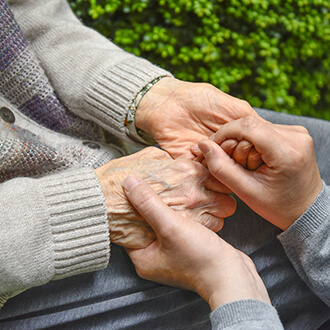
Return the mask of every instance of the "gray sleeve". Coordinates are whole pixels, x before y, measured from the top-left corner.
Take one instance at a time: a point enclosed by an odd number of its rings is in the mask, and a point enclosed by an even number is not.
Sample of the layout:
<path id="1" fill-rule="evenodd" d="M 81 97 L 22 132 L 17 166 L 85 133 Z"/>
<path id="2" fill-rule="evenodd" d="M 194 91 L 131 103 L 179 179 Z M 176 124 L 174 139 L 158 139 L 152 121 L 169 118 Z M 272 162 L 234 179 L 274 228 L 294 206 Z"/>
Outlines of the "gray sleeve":
<path id="1" fill-rule="evenodd" d="M 66 0 L 9 0 L 8 2 L 25 36 L 29 42 L 32 50 L 40 62 L 60 99 L 72 111 L 82 118 L 91 120 L 120 138 L 128 139 L 124 124 L 129 105 L 141 89 L 156 78 L 162 76 L 171 76 L 171 74 L 143 59 L 124 51 L 95 31 L 85 26 L 76 18 Z"/>
<path id="2" fill-rule="evenodd" d="M 330 213 L 330 187 L 323 184 L 323 189 L 317 198 L 307 211 L 284 232 L 278 237 L 288 257 L 299 275 L 315 294 L 329 306 L 330 306 Z"/>
<path id="3" fill-rule="evenodd" d="M 257 300 L 241 300 L 221 306 L 211 313 L 210 317 L 212 326 L 212 329 L 217 330 L 223 329 L 230 330 L 246 330 L 250 329 L 257 330 L 277 330 L 284 329 L 275 308 L 268 304 Z"/>
<path id="4" fill-rule="evenodd" d="M 94 170 L 83 168 L 83 169 L 52 175 L 39 179 L 19 178 L 10 180 L 0 185 L 0 238 L 0 308 L 6 300 L 20 292 L 32 287 L 41 285 L 50 281 L 104 268 L 108 265 L 110 253 L 109 230 L 104 196 Z"/>

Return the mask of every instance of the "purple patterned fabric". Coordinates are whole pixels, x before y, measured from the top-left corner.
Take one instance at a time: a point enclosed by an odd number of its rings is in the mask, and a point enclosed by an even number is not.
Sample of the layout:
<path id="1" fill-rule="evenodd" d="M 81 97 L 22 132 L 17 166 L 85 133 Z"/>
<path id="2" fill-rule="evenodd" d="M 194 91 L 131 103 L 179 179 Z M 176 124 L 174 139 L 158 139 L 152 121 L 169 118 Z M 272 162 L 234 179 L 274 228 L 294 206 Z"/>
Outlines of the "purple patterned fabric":
<path id="1" fill-rule="evenodd" d="M 31 50 L 19 26 L 15 20 L 14 16 L 5 0 L 0 0 L 0 94 L 19 109 L 22 113 L 39 124 L 57 132 L 61 132 L 82 138 L 100 141 L 104 141 L 104 136 L 103 132 L 96 124 L 82 119 L 71 112 L 61 103 L 45 73 Z"/>
<path id="2" fill-rule="evenodd" d="M 5 71 L 12 63 L 27 47 L 28 43 L 24 37 L 22 32 L 16 22 L 12 13 L 8 7 L 7 1 L 3 0 L 0 0 L 0 70 Z"/>

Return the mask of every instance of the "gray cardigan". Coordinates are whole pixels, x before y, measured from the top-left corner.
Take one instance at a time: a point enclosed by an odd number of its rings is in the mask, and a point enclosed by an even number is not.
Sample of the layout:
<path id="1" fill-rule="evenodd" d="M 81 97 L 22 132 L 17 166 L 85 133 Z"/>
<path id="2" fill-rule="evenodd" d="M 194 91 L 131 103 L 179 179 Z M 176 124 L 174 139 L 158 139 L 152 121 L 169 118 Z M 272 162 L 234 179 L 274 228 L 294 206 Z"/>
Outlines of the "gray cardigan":
<path id="1" fill-rule="evenodd" d="M 0 0 L 0 16 L 10 18 L 11 23 L 7 31 L 1 26 L 1 43 L 5 42 L 15 50 L 0 59 L 0 195 L 0 308 L 8 298 L 31 287 L 41 285 L 50 281 L 104 268 L 108 265 L 110 254 L 109 234 L 104 197 L 93 169 L 114 158 L 125 154 L 124 144 L 113 136 L 131 143 L 135 143 L 127 134 L 124 123 L 128 107 L 138 92 L 148 83 L 158 77 L 171 74 L 142 59 L 125 52 L 94 31 L 82 25 L 64 0 L 9 0 L 10 9 L 6 7 L 6 1 Z M 320 267 L 321 263 L 328 265 L 329 247 L 325 235 L 329 229 L 329 188 L 324 188 L 315 207 L 310 208 L 291 228 L 279 237 L 291 261 L 302 278 L 309 284 L 313 291 L 329 304 L 327 267 Z M 210 315 L 213 328 L 237 328 L 237 324 L 260 324 L 264 327 L 282 328 L 274 307 L 256 301 L 243 301 L 220 307 Z M 7 41 L 8 31 L 16 31 Z M 322 257 L 318 254 L 320 247 L 324 246 Z M 11 17 L 11 10 L 16 17 Z M 5 21 L 0 18 L 0 25 Z"/>

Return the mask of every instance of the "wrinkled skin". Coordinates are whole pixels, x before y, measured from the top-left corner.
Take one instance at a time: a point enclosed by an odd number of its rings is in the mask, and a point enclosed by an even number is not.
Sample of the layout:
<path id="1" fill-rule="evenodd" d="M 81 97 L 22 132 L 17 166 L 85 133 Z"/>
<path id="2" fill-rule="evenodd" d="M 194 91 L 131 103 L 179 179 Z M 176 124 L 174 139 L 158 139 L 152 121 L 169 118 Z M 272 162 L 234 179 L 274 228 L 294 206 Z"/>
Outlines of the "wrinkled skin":
<path id="1" fill-rule="evenodd" d="M 173 158 L 182 157 L 190 159 L 194 159 L 196 155 L 192 152 L 191 148 L 201 140 L 209 137 L 218 130 L 220 126 L 230 121 L 251 115 L 258 116 L 252 108 L 246 101 L 235 98 L 206 83 L 196 83 L 184 82 L 177 79 L 166 77 L 157 82 L 146 94 L 139 103 L 136 114 L 135 121 L 136 126 L 153 136 L 162 149 L 166 150 Z"/>
<path id="2" fill-rule="evenodd" d="M 130 175 L 134 175 L 146 181 L 168 206 L 176 210 L 183 216 L 196 218 L 202 224 L 214 231 L 219 231 L 223 225 L 223 219 L 233 214 L 236 207 L 236 203 L 233 197 L 228 195 L 228 189 L 214 179 L 203 165 L 186 159 L 173 160 L 168 153 L 154 147 L 150 147 L 129 156 L 114 160 L 95 170 L 101 184 L 106 200 L 110 231 L 111 242 L 130 248 L 139 248 L 147 246 L 156 238 L 152 229 L 134 209 L 125 196 L 123 185 L 125 178 Z"/>
<path id="3" fill-rule="evenodd" d="M 270 300 L 265 286 L 257 272 L 255 265 L 249 257 L 226 242 L 213 232 L 202 226 L 192 219 L 187 219 L 168 207 L 162 201 L 146 183 L 133 177 L 128 177 L 125 182 L 125 191 L 130 201 L 156 232 L 157 240 L 146 248 L 142 249 L 128 250 L 129 255 L 136 268 L 138 275 L 146 279 L 169 285 L 176 286 L 195 291 L 210 304 L 211 311 L 222 305 L 239 300 L 250 299 L 256 299 L 270 304 Z"/>

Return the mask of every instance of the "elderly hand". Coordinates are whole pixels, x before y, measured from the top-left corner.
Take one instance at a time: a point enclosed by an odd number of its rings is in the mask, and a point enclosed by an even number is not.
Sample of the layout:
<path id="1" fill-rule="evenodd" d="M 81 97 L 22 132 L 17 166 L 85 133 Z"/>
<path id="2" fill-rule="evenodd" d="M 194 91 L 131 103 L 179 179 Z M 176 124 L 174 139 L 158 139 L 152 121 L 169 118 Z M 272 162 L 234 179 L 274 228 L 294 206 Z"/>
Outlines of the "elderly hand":
<path id="1" fill-rule="evenodd" d="M 153 136 L 159 145 L 165 150 L 170 153 L 173 158 L 182 157 L 192 159 L 196 156 L 189 150 L 202 139 L 207 138 L 217 131 L 221 125 L 233 120 L 250 115 L 258 116 L 247 102 L 233 97 L 227 94 L 222 92 L 213 86 L 205 83 L 193 83 L 185 82 L 172 78 L 166 77 L 157 82 L 146 94 L 142 99 L 138 106 L 135 121 L 136 126 Z"/>
<path id="2" fill-rule="evenodd" d="M 131 203 L 153 228 L 158 239 L 148 247 L 138 250 L 128 250 L 129 255 L 136 268 L 138 275 L 146 279 L 169 285 L 176 286 L 195 291 L 208 302 L 212 311 L 223 304 L 245 299 L 257 299 L 270 304 L 267 291 L 250 258 L 227 243 L 213 232 L 196 222 L 182 216 L 167 206 L 146 183 L 133 177 L 128 177 L 125 182 L 125 188 L 127 196 Z"/>
<path id="3" fill-rule="evenodd" d="M 315 157 L 312 138 L 304 127 L 294 126 L 276 125 L 262 121 L 255 117 L 250 116 L 222 126 L 212 140 L 204 140 L 199 143 L 199 148 L 203 153 L 208 167 L 213 176 L 228 187 L 252 209 L 261 216 L 283 230 L 287 229 L 291 224 L 303 214 L 316 198 L 322 189 L 322 183 Z M 255 171 L 249 171 L 245 169 L 226 154 L 219 145 L 230 138 L 239 141 L 246 141 L 252 144 L 264 163 Z"/>
<path id="4" fill-rule="evenodd" d="M 223 223 L 223 218 L 232 215 L 236 208 L 236 203 L 233 197 L 228 195 L 228 189 L 216 181 L 201 164 L 184 159 L 173 160 L 167 153 L 157 148 L 151 147 L 126 157 L 116 159 L 97 169 L 96 173 L 99 179 L 105 196 L 109 221 L 111 242 L 127 247 L 138 248 L 147 246 L 156 238 L 152 229 L 134 209 L 127 199 L 123 189 L 124 179 L 130 175 L 135 175 L 149 183 L 166 204 L 170 206 L 181 214 L 196 219 L 204 225 L 215 231 L 221 230 Z"/>

